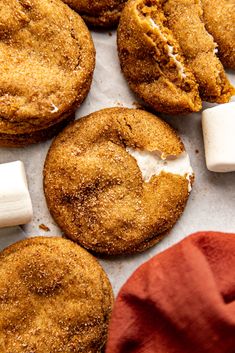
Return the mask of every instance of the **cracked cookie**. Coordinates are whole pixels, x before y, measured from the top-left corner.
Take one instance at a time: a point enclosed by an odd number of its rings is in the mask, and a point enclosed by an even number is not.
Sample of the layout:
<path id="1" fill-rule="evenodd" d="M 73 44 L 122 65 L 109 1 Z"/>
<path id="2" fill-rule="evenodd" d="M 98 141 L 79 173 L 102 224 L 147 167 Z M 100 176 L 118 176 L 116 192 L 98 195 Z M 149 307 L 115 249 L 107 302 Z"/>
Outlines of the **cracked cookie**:
<path id="1" fill-rule="evenodd" d="M 46 158 L 44 169 L 44 190 L 49 210 L 55 220 L 66 236 L 86 248 L 95 252 L 111 255 L 140 252 L 156 244 L 173 226 L 184 210 L 191 188 L 193 173 L 188 156 L 180 139 L 168 124 L 155 116 L 142 110 L 122 108 L 111 108 L 96 112 L 69 125 L 53 142 Z"/>
<path id="2" fill-rule="evenodd" d="M 0 146 L 19 146 L 37 142 L 49 138 L 65 125 L 69 121 L 74 118 L 73 114 L 76 108 L 82 103 L 90 88 L 95 62 L 95 53 L 93 43 L 88 30 L 80 16 L 59 0 L 12 0 L 6 1 L 0 0 L 0 136 Z"/>
<path id="3" fill-rule="evenodd" d="M 130 0 L 123 10 L 118 30 L 118 49 L 122 69 L 132 90 L 157 111 L 172 114 L 190 113 L 200 111 L 202 104 L 202 100 L 220 103 L 228 102 L 235 92 L 228 80 L 223 67 L 216 55 L 216 44 L 211 36 L 206 30 L 202 18 L 203 12 L 199 0 L 184 0 L 180 1 L 172 0 Z"/>
<path id="4" fill-rule="evenodd" d="M 203 10 L 203 16 L 208 32 L 212 34 L 215 40 L 218 45 L 218 55 L 225 66 L 232 69 L 235 69 L 235 0 L 202 0 Z"/>
<path id="5" fill-rule="evenodd" d="M 100 353 L 105 343 L 107 335 L 107 329 L 113 301 L 112 289 L 108 279 L 103 270 L 94 257 L 77 245 L 68 240 L 57 238 L 38 237 L 20 241 L 0 252 L 0 351 L 6 353 L 43 353 L 47 352 L 54 353 Z"/>
<path id="6" fill-rule="evenodd" d="M 124 6 L 125 0 L 97 0 L 93 1 L 87 0 L 62 0 L 81 15 L 87 24 L 93 27 L 109 28 L 117 25 L 120 18 L 121 12 Z"/>

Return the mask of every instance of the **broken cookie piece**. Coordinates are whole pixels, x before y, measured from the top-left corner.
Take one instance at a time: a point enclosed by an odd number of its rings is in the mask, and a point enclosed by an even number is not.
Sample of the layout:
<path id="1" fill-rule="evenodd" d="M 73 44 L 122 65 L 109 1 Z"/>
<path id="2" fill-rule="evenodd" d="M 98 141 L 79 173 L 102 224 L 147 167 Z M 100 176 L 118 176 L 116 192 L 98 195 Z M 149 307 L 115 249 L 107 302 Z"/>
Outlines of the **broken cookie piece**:
<path id="1" fill-rule="evenodd" d="M 220 59 L 224 66 L 235 70 L 235 0 L 202 0 L 203 10 L 203 18 L 208 32 L 212 34 L 215 40 L 218 45 L 218 55 Z"/>
<path id="2" fill-rule="evenodd" d="M 174 0 L 163 1 L 159 0 L 130 0 L 125 7 L 122 15 L 118 31 L 118 47 L 121 66 L 131 88 L 147 103 L 156 110 L 163 113 L 176 114 L 195 112 L 200 111 L 203 99 L 212 102 L 227 102 L 235 91 L 228 81 L 222 65 L 217 57 L 215 52 L 216 44 L 206 30 L 202 20 L 202 9 L 198 1 L 190 0 L 184 0 L 179 3 Z"/>

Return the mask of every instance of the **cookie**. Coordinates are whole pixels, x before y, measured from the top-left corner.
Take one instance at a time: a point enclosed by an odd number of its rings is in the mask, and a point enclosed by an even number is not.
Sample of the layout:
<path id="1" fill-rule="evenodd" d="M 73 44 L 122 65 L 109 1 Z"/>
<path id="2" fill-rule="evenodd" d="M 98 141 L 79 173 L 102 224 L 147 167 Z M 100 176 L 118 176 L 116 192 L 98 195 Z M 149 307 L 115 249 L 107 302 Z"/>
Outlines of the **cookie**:
<path id="1" fill-rule="evenodd" d="M 235 0 L 202 0 L 203 10 L 204 11 L 203 16 L 206 26 L 207 30 L 212 34 L 215 40 L 218 45 L 218 54 L 223 64 L 228 68 L 235 69 Z"/>
<path id="2" fill-rule="evenodd" d="M 96 0 L 92 1 L 88 0 L 62 0 L 81 15 L 87 24 L 92 27 L 109 28 L 113 27 L 118 24 L 123 7 L 126 0 Z"/>
<path id="3" fill-rule="evenodd" d="M 228 101 L 235 92 L 227 78 L 222 65 L 216 55 L 216 44 L 211 36 L 206 30 L 202 18 L 203 11 L 198 0 L 184 0 L 180 1 L 174 0 L 130 0 L 126 5 L 122 13 L 118 31 L 118 49 L 122 70 L 132 90 L 148 104 L 157 111 L 172 114 L 183 114 L 200 111 L 203 100 L 211 102 L 224 103 Z"/>
<path id="4" fill-rule="evenodd" d="M 59 0 L 11 0 L 1 1 L 0 20 L 0 146 L 19 146 L 37 142 L 49 138 L 56 133 L 74 118 L 74 111 L 83 101 L 89 90 L 93 74 L 95 59 L 95 53 L 93 43 L 88 30 L 81 17 Z"/>
<path id="5" fill-rule="evenodd" d="M 93 252 L 111 255 L 133 253 L 143 251 L 157 243 L 173 226 L 184 210 L 190 192 L 193 175 L 188 156 L 180 139 L 168 124 L 155 116 L 142 110 L 122 108 L 111 108 L 96 112 L 69 125 L 53 142 L 47 156 L 44 168 L 44 191 L 49 209 L 54 219 L 67 237 Z"/>
<path id="6" fill-rule="evenodd" d="M 82 248 L 68 240 L 57 238 L 37 237 L 21 241 L 0 252 L 0 351 L 6 353 L 27 353 L 31 352 L 40 353 L 48 352 L 53 353 L 100 353 L 106 340 L 107 330 L 113 299 L 112 289 L 108 279 L 103 270 L 96 260 Z"/>

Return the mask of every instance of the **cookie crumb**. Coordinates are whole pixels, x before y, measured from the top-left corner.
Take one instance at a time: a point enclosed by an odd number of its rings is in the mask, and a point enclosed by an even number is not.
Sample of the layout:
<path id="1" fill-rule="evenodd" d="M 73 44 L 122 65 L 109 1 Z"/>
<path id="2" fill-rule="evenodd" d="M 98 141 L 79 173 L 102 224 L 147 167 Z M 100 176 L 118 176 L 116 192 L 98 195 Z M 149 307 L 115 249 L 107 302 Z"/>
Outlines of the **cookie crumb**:
<path id="1" fill-rule="evenodd" d="M 40 224 L 39 227 L 40 229 L 46 232 L 49 232 L 50 230 L 51 229 L 44 224 Z"/>
<path id="2" fill-rule="evenodd" d="M 122 103 L 118 101 L 117 100 L 116 105 L 119 107 L 123 107 L 123 103 Z"/>
<path id="3" fill-rule="evenodd" d="M 138 102 L 134 102 L 136 101 L 132 102 L 133 107 L 137 108 L 135 109 L 140 109 L 144 107 Z"/>

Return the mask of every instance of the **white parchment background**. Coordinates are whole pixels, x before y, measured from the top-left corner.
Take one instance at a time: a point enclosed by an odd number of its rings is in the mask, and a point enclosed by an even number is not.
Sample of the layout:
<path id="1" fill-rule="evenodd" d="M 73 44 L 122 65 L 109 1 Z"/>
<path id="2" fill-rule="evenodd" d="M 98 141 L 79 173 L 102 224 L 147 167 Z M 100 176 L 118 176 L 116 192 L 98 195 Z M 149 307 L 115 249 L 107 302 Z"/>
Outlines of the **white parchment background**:
<path id="1" fill-rule="evenodd" d="M 193 232 L 203 230 L 211 230 L 235 232 L 235 173 L 219 174 L 210 172 L 206 169 L 204 155 L 201 126 L 201 113 L 180 117 L 167 117 L 166 119 L 179 133 L 191 158 L 192 165 L 196 174 L 196 178 L 193 190 L 184 214 L 167 237 L 156 246 L 142 254 L 126 257 L 120 257 L 113 259 L 99 259 L 108 274 L 116 294 L 124 282 L 139 265 L 151 257 Z M 22 160 L 25 164 L 34 211 L 34 217 L 31 223 L 25 226 L 0 230 L 0 249 L 22 238 L 39 235 L 48 236 L 61 235 L 60 231 L 50 216 L 45 202 L 42 185 L 42 172 L 44 160 L 51 141 L 19 149 L 10 149 L 0 148 L 0 164 L 16 160 Z M 116 50 L 116 32 L 92 32 L 97 52 L 97 63 L 91 90 L 86 100 L 77 112 L 77 118 L 105 107 L 121 106 L 130 107 L 136 107 L 137 98 L 131 93 L 121 73 Z M 41 222 L 49 227 L 49 233 L 38 228 Z M 229 73 L 230 80 L 235 84 L 235 73 Z M 208 104 L 203 107 L 211 106 Z"/>

